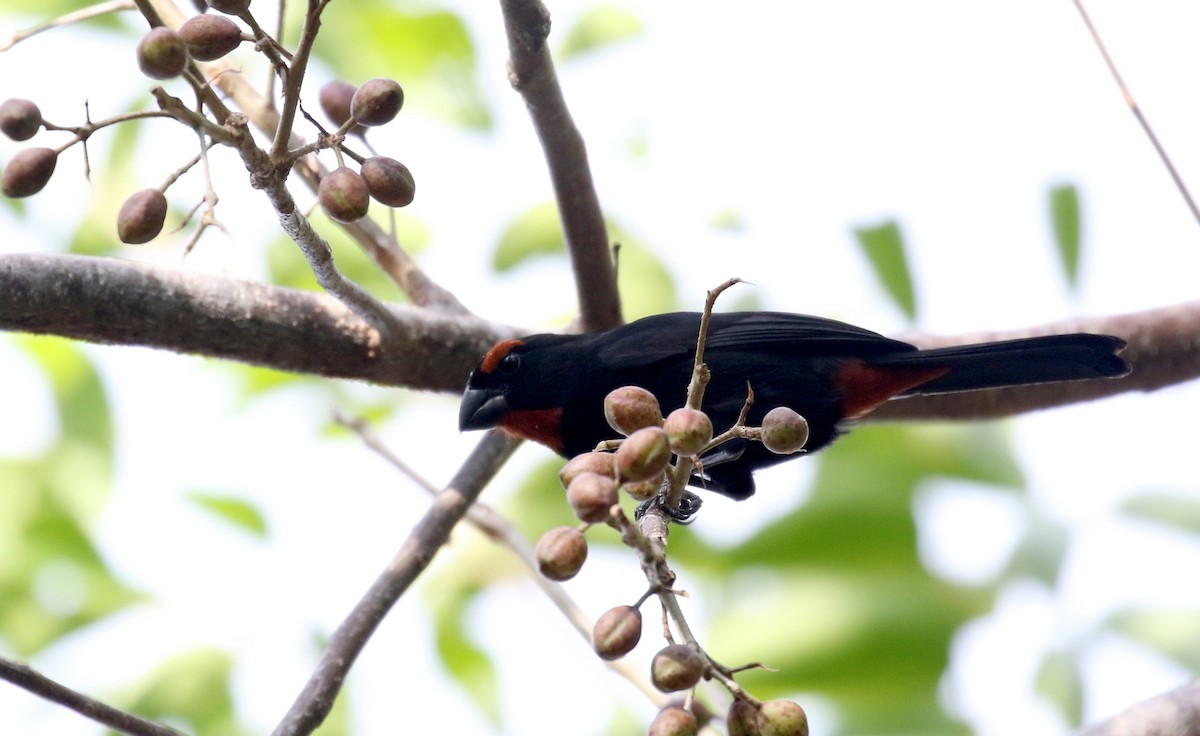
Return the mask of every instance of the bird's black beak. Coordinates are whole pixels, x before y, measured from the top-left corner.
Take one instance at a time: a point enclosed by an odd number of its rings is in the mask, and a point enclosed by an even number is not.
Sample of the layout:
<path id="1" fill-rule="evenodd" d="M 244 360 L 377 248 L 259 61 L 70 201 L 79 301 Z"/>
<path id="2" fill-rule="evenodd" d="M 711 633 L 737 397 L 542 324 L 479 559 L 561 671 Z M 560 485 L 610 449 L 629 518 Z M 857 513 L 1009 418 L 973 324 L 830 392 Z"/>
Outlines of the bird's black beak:
<path id="1" fill-rule="evenodd" d="M 460 407 L 459 423 L 460 431 L 488 429 L 495 427 L 510 409 L 507 399 L 503 394 L 490 390 L 468 388 L 464 393 Z"/>

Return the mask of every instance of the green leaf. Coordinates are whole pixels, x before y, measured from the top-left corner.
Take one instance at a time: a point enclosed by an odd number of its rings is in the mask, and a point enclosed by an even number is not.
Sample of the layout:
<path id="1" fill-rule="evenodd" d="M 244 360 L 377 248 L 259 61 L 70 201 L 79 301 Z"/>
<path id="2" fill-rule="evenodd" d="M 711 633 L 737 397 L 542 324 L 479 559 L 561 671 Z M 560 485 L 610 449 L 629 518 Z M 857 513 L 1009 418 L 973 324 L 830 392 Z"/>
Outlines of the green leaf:
<path id="1" fill-rule="evenodd" d="M 1192 534 L 1200 534 L 1200 500 L 1180 494 L 1165 492 L 1143 492 L 1124 501 L 1119 508 L 1121 512 L 1134 517 L 1164 525 Z"/>
<path id="2" fill-rule="evenodd" d="M 1081 245 L 1081 219 L 1078 189 L 1072 185 L 1061 185 L 1050 190 L 1050 205 L 1052 225 L 1058 254 L 1069 285 L 1073 288 L 1077 286 L 1079 258 Z"/>
<path id="3" fill-rule="evenodd" d="M 556 205 L 552 202 L 545 202 L 533 206 L 508 224 L 501 236 L 492 256 L 492 267 L 499 273 L 507 272 L 531 258 L 544 255 L 565 254 L 565 242 L 562 232 Z"/>
<path id="4" fill-rule="evenodd" d="M 140 684 L 130 689 L 130 694 L 123 699 L 128 709 L 151 720 L 186 723 L 189 731 L 197 736 L 237 736 L 248 732 L 237 724 L 230 684 L 233 661 L 227 653 L 214 649 L 198 649 L 169 658 Z"/>
<path id="5" fill-rule="evenodd" d="M 598 5 L 587 9 L 575 24 L 568 29 L 559 51 L 559 58 L 565 61 L 625 41 L 640 37 L 644 32 L 644 26 L 640 18 L 625 8 L 611 5 Z"/>
<path id="6" fill-rule="evenodd" d="M 435 619 L 436 633 L 436 645 L 442 662 L 453 676 L 464 688 L 479 707 L 482 713 L 496 724 L 500 724 L 501 712 L 499 682 L 496 670 L 487 654 L 475 644 L 470 635 L 470 626 L 468 620 L 469 609 L 479 592 L 480 588 L 462 588 L 455 597 L 443 598 Z"/>
<path id="7" fill-rule="evenodd" d="M 316 52 L 343 79 L 355 84 L 380 76 L 382 70 L 397 80 L 405 90 L 406 105 L 432 111 L 446 119 L 473 129 L 489 129 L 492 124 L 492 116 L 477 81 L 476 53 L 466 25 L 459 16 L 444 10 L 406 12 L 393 3 L 377 0 L 359 0 L 353 3 L 332 3 L 324 13 L 321 36 Z"/>
<path id="8" fill-rule="evenodd" d="M 189 500 L 199 507 L 237 528 L 259 538 L 266 538 L 268 534 L 267 522 L 261 512 L 253 505 L 237 497 L 201 492 L 193 492 L 188 495 Z"/>
<path id="9" fill-rule="evenodd" d="M 1044 656 L 1037 672 L 1035 690 L 1055 705 L 1068 723 L 1076 727 L 1082 722 L 1083 696 L 1083 684 L 1077 656 L 1070 651 L 1051 651 Z"/>
<path id="10" fill-rule="evenodd" d="M 916 316 L 916 303 L 914 289 L 905 255 L 905 246 L 898 223 L 893 220 L 874 227 L 856 228 L 854 232 L 859 243 L 885 289 L 893 301 L 910 320 L 914 320 Z"/>

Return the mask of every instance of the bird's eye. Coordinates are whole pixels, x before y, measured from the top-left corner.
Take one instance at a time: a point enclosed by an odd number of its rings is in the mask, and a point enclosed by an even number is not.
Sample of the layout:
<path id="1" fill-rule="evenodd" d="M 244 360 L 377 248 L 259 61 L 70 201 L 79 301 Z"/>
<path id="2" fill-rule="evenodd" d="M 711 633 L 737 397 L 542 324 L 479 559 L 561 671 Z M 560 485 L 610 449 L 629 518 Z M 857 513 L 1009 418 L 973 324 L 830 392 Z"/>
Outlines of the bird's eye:
<path id="1" fill-rule="evenodd" d="M 520 356 L 516 354 L 510 353 L 503 358 L 499 363 L 498 370 L 501 374 L 508 375 L 514 374 L 520 368 Z"/>

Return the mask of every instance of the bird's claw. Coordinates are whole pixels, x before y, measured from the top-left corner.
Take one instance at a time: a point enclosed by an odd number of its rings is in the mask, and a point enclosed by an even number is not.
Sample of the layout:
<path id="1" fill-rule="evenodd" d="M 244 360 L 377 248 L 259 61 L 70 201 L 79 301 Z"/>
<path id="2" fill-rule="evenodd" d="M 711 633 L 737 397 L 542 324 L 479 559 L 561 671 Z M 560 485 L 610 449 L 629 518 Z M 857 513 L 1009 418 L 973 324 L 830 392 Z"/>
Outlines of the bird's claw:
<path id="1" fill-rule="evenodd" d="M 677 508 L 672 508 L 665 503 L 665 495 L 661 493 L 641 503 L 635 511 L 635 521 L 639 521 L 652 507 L 660 510 L 678 524 L 690 524 L 703 503 L 703 499 L 698 495 L 690 491 L 685 490 Z"/>

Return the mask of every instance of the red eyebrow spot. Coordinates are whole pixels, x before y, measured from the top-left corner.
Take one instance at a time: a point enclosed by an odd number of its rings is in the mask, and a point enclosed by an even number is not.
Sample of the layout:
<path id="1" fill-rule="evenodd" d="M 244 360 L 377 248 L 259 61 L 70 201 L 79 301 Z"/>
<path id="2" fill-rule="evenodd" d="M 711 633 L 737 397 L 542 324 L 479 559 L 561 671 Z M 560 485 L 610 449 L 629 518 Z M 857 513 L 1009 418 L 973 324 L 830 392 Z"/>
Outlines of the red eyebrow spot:
<path id="1" fill-rule="evenodd" d="M 498 366 L 501 361 L 517 346 L 524 344 L 524 340 L 514 339 L 508 339 L 499 342 L 492 347 L 482 360 L 480 366 L 480 370 L 485 373 L 492 373 Z"/>

